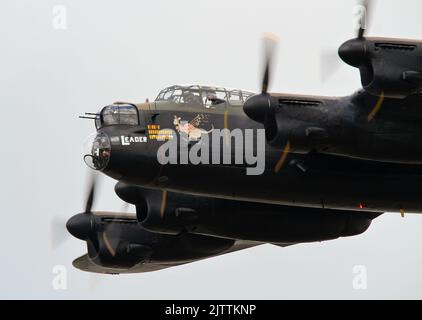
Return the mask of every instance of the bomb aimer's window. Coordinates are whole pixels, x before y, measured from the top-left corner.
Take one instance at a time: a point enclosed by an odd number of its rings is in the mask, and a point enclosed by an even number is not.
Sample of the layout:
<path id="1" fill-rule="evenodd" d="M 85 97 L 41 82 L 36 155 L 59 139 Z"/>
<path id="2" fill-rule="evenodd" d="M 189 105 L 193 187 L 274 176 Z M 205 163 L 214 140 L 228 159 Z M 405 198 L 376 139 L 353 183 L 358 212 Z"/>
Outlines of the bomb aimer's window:
<path id="1" fill-rule="evenodd" d="M 138 111 L 135 105 L 129 104 L 113 104 L 103 108 L 100 115 L 100 127 L 112 125 L 139 125 Z"/>

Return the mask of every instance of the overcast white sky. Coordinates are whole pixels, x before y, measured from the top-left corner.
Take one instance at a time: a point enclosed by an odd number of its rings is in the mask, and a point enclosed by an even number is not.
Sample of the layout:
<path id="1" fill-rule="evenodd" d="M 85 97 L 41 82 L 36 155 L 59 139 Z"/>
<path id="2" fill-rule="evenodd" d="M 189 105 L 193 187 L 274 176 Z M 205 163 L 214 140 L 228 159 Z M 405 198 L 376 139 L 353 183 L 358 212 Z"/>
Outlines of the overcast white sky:
<path id="1" fill-rule="evenodd" d="M 349 298 L 422 298 L 422 216 L 406 216 L 403 220 L 398 213 L 384 215 L 362 236 L 315 244 L 297 245 L 285 249 L 268 245 L 154 273 L 125 276 L 96 276 L 76 270 L 70 265 L 73 259 L 85 253 L 86 249 L 84 242 L 70 238 L 58 248 L 53 250 L 50 243 L 50 223 L 56 216 L 64 220 L 82 210 L 87 169 L 82 160 L 82 142 L 94 129 L 92 122 L 77 119 L 79 114 L 97 109 L 116 100 L 140 102 L 148 98 L 153 99 L 160 89 L 172 84 L 183 83 L 213 84 L 255 90 L 258 86 L 261 33 L 270 31 L 278 35 L 281 40 L 272 91 L 332 95 L 350 94 L 360 86 L 358 71 L 345 65 L 328 81 L 321 83 L 319 55 L 326 50 L 336 51 L 340 44 L 353 36 L 352 23 L 354 0 L 298 0 L 294 1 L 256 0 L 101 1 L 65 0 L 58 1 L 2 0 L 0 4 L 0 95 L 2 106 L 1 212 L 0 235 L 2 255 L 0 269 L 0 298 L 61 298 L 220 299 Z M 422 25 L 420 21 L 422 2 L 414 0 L 383 0 L 378 2 L 369 34 L 373 35 L 412 38 L 422 38 Z M 114 180 L 103 178 L 96 209 L 120 210 L 122 203 L 113 192 Z M 53 290 L 53 265 L 65 265 L 68 271 L 68 289 L 63 291 Z M 353 290 L 353 268 L 357 265 L 365 265 L 368 277 L 368 289 Z M 67 10 L 67 30 L 55 30 L 52 26 L 54 5 L 64 5 Z"/>

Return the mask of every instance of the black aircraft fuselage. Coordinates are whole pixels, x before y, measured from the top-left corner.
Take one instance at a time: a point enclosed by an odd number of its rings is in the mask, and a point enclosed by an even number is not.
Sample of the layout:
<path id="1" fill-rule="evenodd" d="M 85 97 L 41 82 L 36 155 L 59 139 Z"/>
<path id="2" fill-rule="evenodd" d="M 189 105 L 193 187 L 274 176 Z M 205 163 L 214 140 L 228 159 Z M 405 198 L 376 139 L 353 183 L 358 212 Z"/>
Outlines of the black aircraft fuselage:
<path id="1" fill-rule="evenodd" d="M 191 194 L 241 200 L 308 207 L 374 211 L 378 212 L 406 210 L 412 212 L 421 212 L 422 202 L 418 187 L 422 176 L 422 167 L 418 164 L 422 159 L 422 148 L 417 147 L 421 140 L 422 130 L 417 124 L 421 118 L 416 112 L 422 99 L 418 96 L 398 101 L 385 99 L 383 109 L 378 112 L 376 120 L 368 121 L 368 115 L 380 99 L 359 91 L 352 96 L 341 98 L 309 97 L 289 95 L 271 95 L 272 99 L 277 99 L 282 112 L 283 124 L 297 124 L 297 134 L 291 130 L 288 138 L 280 134 L 277 138 L 279 147 L 265 143 L 265 171 L 258 175 L 246 175 L 247 164 L 234 164 L 236 145 L 233 137 L 231 142 L 232 164 L 173 164 L 161 165 L 157 160 L 158 149 L 166 142 L 156 138 L 157 130 L 174 129 L 177 135 L 176 139 L 180 141 L 180 135 L 175 128 L 174 121 L 176 117 L 189 122 L 196 118 L 204 119 L 198 126 L 205 131 L 209 129 L 241 129 L 244 138 L 246 129 L 254 129 L 256 139 L 256 130 L 265 128 L 262 124 L 250 119 L 239 105 L 234 106 L 226 101 L 208 108 L 199 103 L 190 105 L 168 101 L 159 101 L 137 105 L 139 125 L 118 124 L 99 127 L 98 133 L 111 141 L 107 164 L 102 170 L 106 174 L 124 183 Z M 406 117 L 386 117 L 392 108 L 399 114 L 400 109 L 407 113 Z M 210 148 L 209 160 L 215 151 Z M 322 134 L 317 128 L 326 128 Z M 198 142 L 189 142 L 188 148 Z M 353 157 L 344 156 L 353 152 Z"/>

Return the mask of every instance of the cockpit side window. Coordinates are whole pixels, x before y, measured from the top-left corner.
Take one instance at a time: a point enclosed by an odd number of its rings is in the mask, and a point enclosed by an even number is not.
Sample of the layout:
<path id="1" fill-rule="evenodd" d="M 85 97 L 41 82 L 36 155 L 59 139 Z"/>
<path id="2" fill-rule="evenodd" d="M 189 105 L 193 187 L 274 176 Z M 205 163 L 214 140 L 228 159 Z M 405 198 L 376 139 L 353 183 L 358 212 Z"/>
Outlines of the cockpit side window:
<path id="1" fill-rule="evenodd" d="M 216 96 L 219 102 L 220 100 L 222 104 L 224 102 L 222 101 L 227 101 L 227 95 L 226 91 L 220 90 L 216 90 Z"/>
<path id="2" fill-rule="evenodd" d="M 100 115 L 100 119 L 99 123 L 101 127 L 112 125 L 139 125 L 138 111 L 135 105 L 128 104 L 113 104 L 103 108 Z"/>
<path id="3" fill-rule="evenodd" d="M 182 91 L 181 89 L 178 89 L 174 90 L 172 95 L 171 96 L 168 100 L 178 103 L 180 103 L 182 95 Z"/>
<path id="4" fill-rule="evenodd" d="M 199 91 L 195 90 L 183 90 L 183 92 L 180 101 L 182 103 L 184 103 L 188 105 L 199 105 L 201 106 L 203 102 L 201 97 Z"/>
<path id="5" fill-rule="evenodd" d="M 159 94 L 156 99 L 156 101 L 159 101 L 164 99 L 165 90 L 162 90 Z"/>
<path id="6" fill-rule="evenodd" d="M 224 107 L 227 100 L 227 94 L 225 90 L 217 89 L 210 89 L 206 91 L 203 91 L 203 95 L 204 103 L 205 108 L 209 108 L 214 109 L 217 107 Z"/>
<path id="7" fill-rule="evenodd" d="M 239 106 L 243 105 L 240 91 L 238 90 L 233 90 L 228 92 L 227 91 L 228 101 L 232 106 Z"/>
<path id="8" fill-rule="evenodd" d="M 242 99 L 244 103 L 250 96 L 254 95 L 254 93 L 245 91 L 241 91 L 242 95 Z"/>
<path id="9" fill-rule="evenodd" d="M 180 103 L 182 98 L 182 90 L 180 89 L 168 88 L 162 91 L 161 91 L 155 101 L 169 101 L 173 102 Z"/>
<path id="10" fill-rule="evenodd" d="M 174 90 L 169 90 L 165 92 L 163 96 L 163 100 L 170 100 L 171 96 L 172 97 Z"/>
<path id="11" fill-rule="evenodd" d="M 220 87 L 202 86 L 194 85 L 192 86 L 174 86 L 166 88 L 160 92 L 155 101 L 166 101 L 174 103 L 181 104 L 192 107 L 202 107 L 214 109 L 219 108 L 224 108 L 228 106 L 242 106 L 245 101 L 252 93 L 236 89 L 230 90 Z"/>

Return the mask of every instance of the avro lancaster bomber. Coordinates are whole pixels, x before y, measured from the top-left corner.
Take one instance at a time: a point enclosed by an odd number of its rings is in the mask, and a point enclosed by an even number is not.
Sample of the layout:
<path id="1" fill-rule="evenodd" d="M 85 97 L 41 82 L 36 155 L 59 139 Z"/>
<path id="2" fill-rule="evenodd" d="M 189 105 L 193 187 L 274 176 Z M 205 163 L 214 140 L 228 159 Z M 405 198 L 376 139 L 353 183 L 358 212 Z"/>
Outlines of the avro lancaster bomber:
<path id="1" fill-rule="evenodd" d="M 266 243 L 285 246 L 308 242 L 316 242 L 357 235 L 367 230 L 373 219 L 386 212 L 422 213 L 422 198 L 419 187 L 422 180 L 422 94 L 422 41 L 366 37 L 362 26 L 356 37 L 341 45 L 338 52 L 341 60 L 360 71 L 362 88 L 351 96 L 331 97 L 295 95 L 269 92 L 274 42 L 267 38 L 266 60 L 260 93 L 209 86 L 173 86 L 162 90 L 154 101 L 136 104 L 120 102 L 106 106 L 97 113 L 88 113 L 84 117 L 94 120 L 97 131 L 83 158 L 88 166 L 116 180 L 115 192 L 122 200 L 135 206 L 136 214 L 92 211 L 96 183 L 91 184 L 84 212 L 73 216 L 66 225 L 72 235 L 87 242 L 88 254 L 74 260 L 74 266 L 83 270 L 102 273 L 133 273 L 157 270 Z"/>

